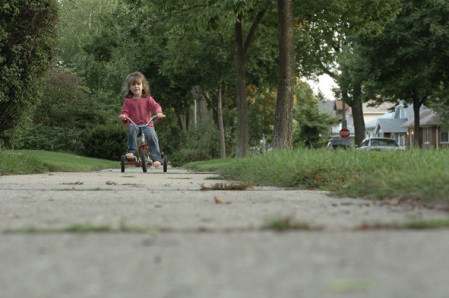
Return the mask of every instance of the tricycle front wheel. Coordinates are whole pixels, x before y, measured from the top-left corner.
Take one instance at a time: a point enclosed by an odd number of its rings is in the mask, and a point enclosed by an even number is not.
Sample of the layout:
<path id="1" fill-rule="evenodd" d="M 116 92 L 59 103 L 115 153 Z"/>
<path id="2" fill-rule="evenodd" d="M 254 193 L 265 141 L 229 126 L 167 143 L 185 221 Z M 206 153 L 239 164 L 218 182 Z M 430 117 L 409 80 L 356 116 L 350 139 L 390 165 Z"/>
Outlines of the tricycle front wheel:
<path id="1" fill-rule="evenodd" d="M 146 156 L 146 152 L 144 148 L 143 148 L 141 149 L 140 150 L 140 154 L 142 166 L 143 172 L 145 172 L 146 174 L 148 166 Z"/>
<path id="2" fill-rule="evenodd" d="M 168 160 L 167 156 L 165 154 L 163 157 L 163 171 L 164 173 L 167 172 Z"/>

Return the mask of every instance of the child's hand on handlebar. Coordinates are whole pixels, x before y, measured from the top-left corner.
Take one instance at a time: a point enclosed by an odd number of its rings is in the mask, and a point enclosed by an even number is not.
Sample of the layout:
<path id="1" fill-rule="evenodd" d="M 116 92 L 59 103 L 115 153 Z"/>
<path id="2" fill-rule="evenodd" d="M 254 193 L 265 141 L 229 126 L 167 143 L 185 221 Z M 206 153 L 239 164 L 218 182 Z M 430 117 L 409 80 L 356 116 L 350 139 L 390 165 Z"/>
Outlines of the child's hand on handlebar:
<path id="1" fill-rule="evenodd" d="M 119 119 L 123 121 L 125 121 L 127 116 L 125 114 L 121 114 L 120 116 L 119 114 Z"/>
<path id="2" fill-rule="evenodd" d="M 159 119 L 163 119 L 161 118 L 167 117 L 162 113 L 157 113 L 157 118 Z"/>

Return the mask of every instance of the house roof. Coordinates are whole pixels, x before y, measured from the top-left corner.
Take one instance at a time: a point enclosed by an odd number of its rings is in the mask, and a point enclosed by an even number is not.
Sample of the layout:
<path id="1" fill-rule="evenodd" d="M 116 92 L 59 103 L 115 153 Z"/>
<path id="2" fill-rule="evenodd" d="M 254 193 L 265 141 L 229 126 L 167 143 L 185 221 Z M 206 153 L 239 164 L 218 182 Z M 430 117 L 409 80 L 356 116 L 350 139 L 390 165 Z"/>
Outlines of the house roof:
<path id="1" fill-rule="evenodd" d="M 366 129 L 374 129 L 377 125 L 379 119 L 392 119 L 394 117 L 394 113 L 392 112 L 390 113 L 385 113 L 385 114 L 378 117 L 366 123 L 365 126 Z"/>
<path id="2" fill-rule="evenodd" d="M 427 109 L 423 110 L 420 114 L 420 126 L 424 127 L 429 126 L 433 126 L 441 124 L 439 117 L 433 110 Z M 414 125 L 414 117 L 407 121 L 403 124 L 401 126 L 406 128 L 415 126 Z"/>
<path id="3" fill-rule="evenodd" d="M 406 105 L 408 106 L 403 108 L 406 114 L 408 119 L 410 119 L 414 117 L 414 115 L 413 106 L 411 105 Z"/>
<path id="4" fill-rule="evenodd" d="M 377 125 L 376 130 L 380 129 L 382 132 L 387 133 L 403 133 L 407 132 L 407 128 L 403 127 L 400 126 L 408 120 L 404 119 L 376 119 L 378 120 L 378 124 Z"/>
<path id="5" fill-rule="evenodd" d="M 393 108 L 394 108 L 396 104 L 395 103 L 385 102 L 384 102 L 379 105 L 371 106 L 376 102 L 374 101 L 369 101 L 365 103 L 363 103 L 363 110 L 365 114 L 383 114 L 391 112 Z"/>
<path id="6" fill-rule="evenodd" d="M 337 111 L 342 111 L 343 109 L 343 101 L 339 100 L 336 100 L 335 102 L 334 100 L 335 108 L 333 108 Z M 347 112 L 351 110 L 350 106 L 347 103 L 345 106 L 345 109 Z"/>

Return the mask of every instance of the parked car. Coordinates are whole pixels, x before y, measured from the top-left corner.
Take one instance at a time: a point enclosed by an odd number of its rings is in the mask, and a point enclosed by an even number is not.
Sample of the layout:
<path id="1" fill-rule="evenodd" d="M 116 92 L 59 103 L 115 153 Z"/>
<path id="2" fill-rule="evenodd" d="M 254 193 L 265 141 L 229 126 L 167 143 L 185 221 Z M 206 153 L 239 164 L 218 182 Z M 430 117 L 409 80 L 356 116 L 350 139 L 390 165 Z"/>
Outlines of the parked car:
<path id="1" fill-rule="evenodd" d="M 406 149 L 398 145 L 398 144 L 395 139 L 385 138 L 374 137 L 372 138 L 368 138 L 362 141 L 362 142 L 358 147 L 358 149 L 365 150 L 375 151 L 396 150 L 404 150 Z"/>
<path id="2" fill-rule="evenodd" d="M 351 148 L 352 146 L 352 145 L 351 141 L 347 140 L 337 139 L 333 139 L 326 143 L 326 148 L 330 150 L 341 149 L 345 150 Z"/>

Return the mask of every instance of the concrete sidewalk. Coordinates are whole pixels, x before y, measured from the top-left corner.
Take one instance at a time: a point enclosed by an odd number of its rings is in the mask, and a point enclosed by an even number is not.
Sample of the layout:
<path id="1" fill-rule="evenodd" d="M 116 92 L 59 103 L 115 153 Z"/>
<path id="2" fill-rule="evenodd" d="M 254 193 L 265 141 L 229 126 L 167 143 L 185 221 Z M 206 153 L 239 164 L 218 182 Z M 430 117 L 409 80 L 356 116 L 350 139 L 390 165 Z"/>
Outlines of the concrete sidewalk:
<path id="1" fill-rule="evenodd" d="M 150 168 L 147 174 L 139 168 L 127 168 L 125 174 L 116 169 L 90 173 L 50 173 L 35 175 L 0 177 L 0 260 L 1 264 L 0 297 L 250 297 L 448 297 L 449 287 L 446 281 L 449 271 L 446 261 L 449 256 L 449 232 L 445 230 L 423 231 L 359 231 L 356 227 L 381 223 L 401 222 L 414 219 L 447 218 L 447 213 L 409 207 L 377 204 L 367 200 L 329 197 L 326 192 L 257 187 L 243 191 L 201 190 L 226 181 L 216 180 L 215 175 L 170 168 L 165 175 L 161 169 Z M 265 228 L 272 218 L 305 222 L 317 229 L 279 233 Z M 61 230 L 76 226 L 88 229 L 107 227 L 112 233 L 68 233 Z"/>

